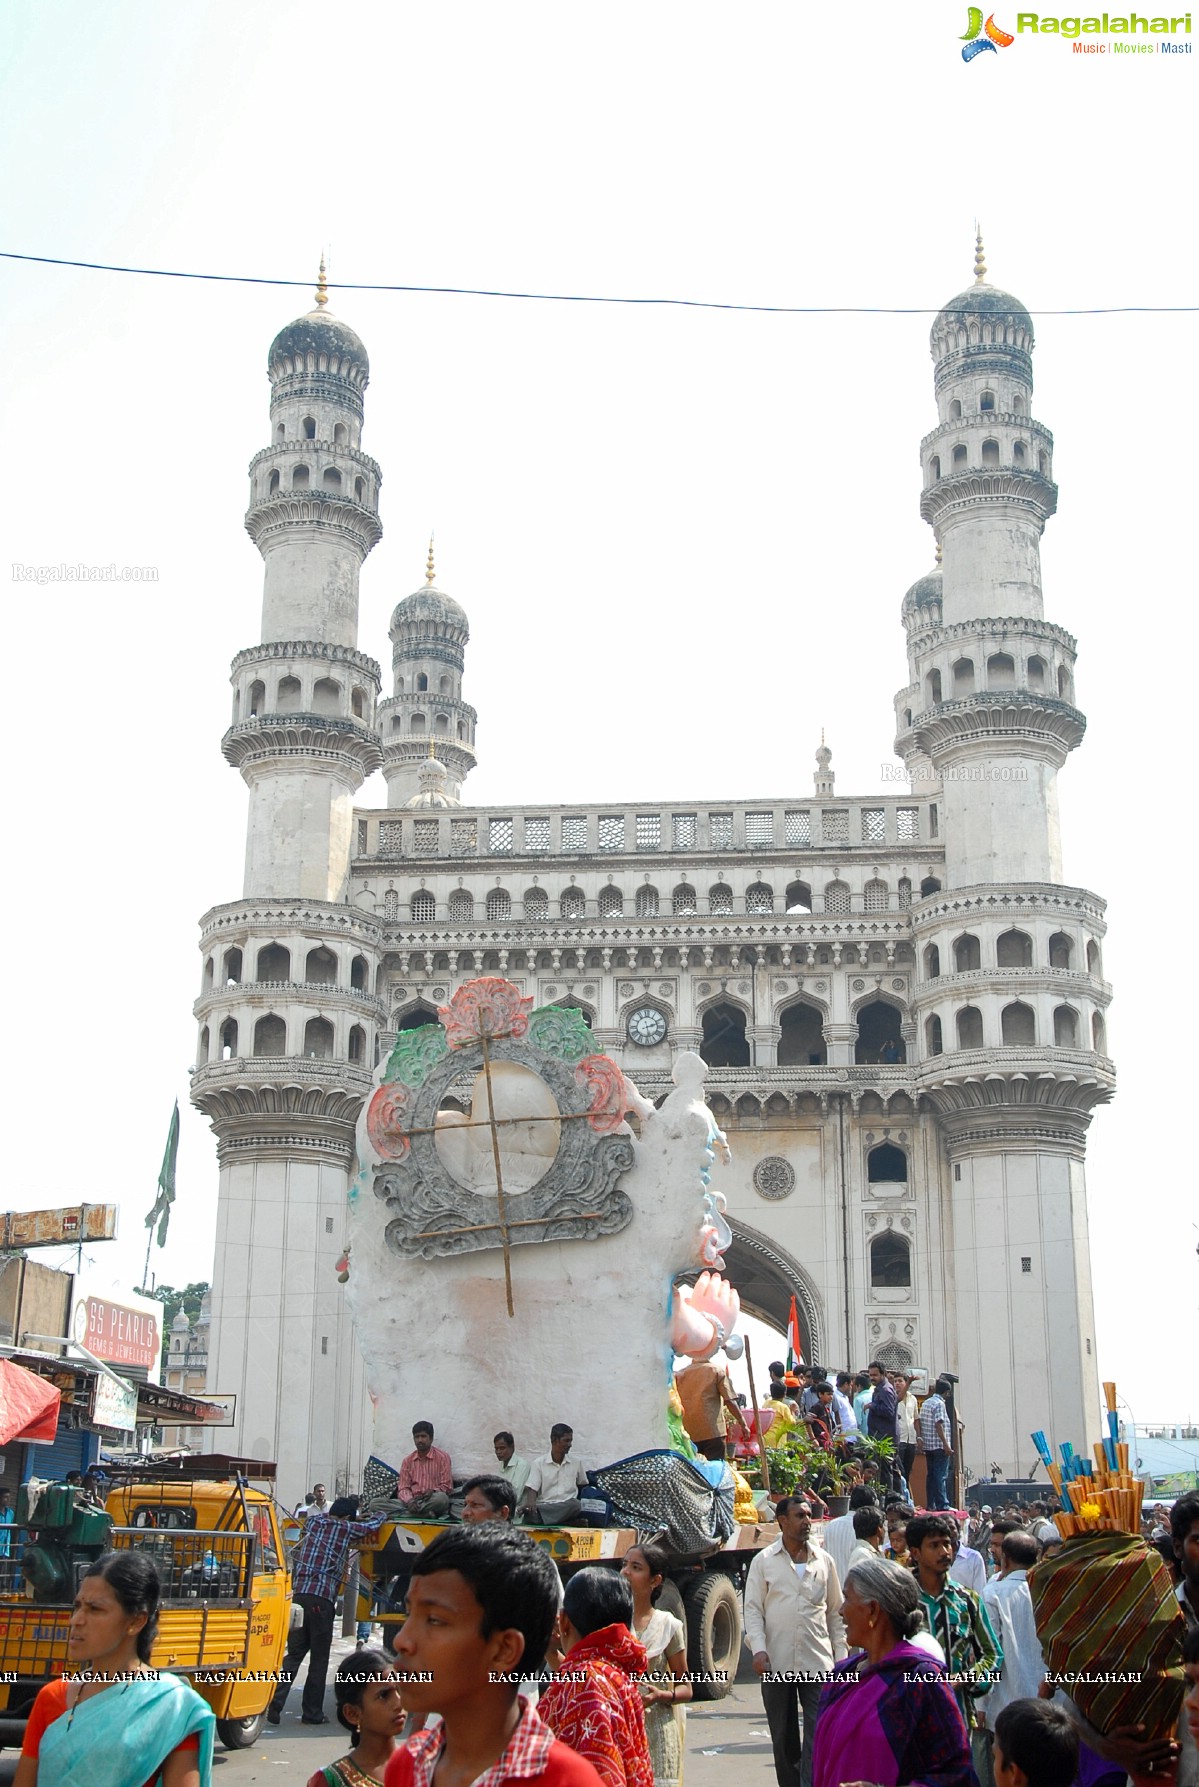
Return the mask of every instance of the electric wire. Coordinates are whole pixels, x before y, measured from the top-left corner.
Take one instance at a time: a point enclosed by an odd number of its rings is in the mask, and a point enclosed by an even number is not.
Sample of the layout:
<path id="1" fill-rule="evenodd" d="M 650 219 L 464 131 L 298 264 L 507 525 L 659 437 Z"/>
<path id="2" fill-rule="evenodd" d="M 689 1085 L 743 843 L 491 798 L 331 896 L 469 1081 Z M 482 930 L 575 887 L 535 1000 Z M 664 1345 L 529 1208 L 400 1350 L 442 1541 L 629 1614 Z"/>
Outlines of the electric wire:
<path id="1" fill-rule="evenodd" d="M 328 283 L 328 290 L 488 298 L 530 302 L 674 308 L 779 315 L 904 315 L 975 314 L 966 307 L 958 310 L 946 305 L 883 306 L 879 305 L 797 305 L 727 301 L 682 297 L 584 293 L 559 293 L 443 285 L 338 281 Z M 146 277 L 280 287 L 311 288 L 314 280 L 121 265 L 0 250 L 0 258 L 12 261 Z M 1199 305 L 1128 304 L 1124 305 L 1037 308 L 1021 305 L 1032 316 L 1091 316 L 1125 314 L 1176 314 L 1196 312 Z"/>

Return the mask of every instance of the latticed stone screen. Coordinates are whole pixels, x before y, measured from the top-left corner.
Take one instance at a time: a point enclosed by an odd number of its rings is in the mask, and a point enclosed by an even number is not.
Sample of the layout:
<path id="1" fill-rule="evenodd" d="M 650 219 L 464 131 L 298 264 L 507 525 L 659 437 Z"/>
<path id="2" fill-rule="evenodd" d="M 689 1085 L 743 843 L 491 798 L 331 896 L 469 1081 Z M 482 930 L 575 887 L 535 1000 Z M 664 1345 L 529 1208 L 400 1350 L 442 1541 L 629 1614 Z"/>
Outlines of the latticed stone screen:
<path id="1" fill-rule="evenodd" d="M 588 829 L 586 816 L 567 816 L 561 820 L 561 842 L 563 851 L 585 851 L 588 846 Z"/>
<path id="2" fill-rule="evenodd" d="M 418 922 L 432 922 L 436 916 L 436 903 L 434 895 L 430 892 L 421 891 L 413 895 L 410 908 L 413 921 Z"/>
<path id="3" fill-rule="evenodd" d="M 755 884 L 748 889 L 746 895 L 746 913 L 759 915 L 774 912 L 774 894 L 771 888 L 763 884 Z"/>
<path id="4" fill-rule="evenodd" d="M 731 889 L 721 883 L 711 889 L 709 895 L 709 909 L 712 914 L 729 915 L 733 910 L 733 898 Z"/>
<path id="5" fill-rule="evenodd" d="M 640 851 L 655 851 L 661 848 L 661 816 L 657 814 L 638 814 L 635 821 L 636 848 Z"/>
<path id="6" fill-rule="evenodd" d="M 849 842 L 849 814 L 847 809 L 825 811 L 822 815 L 822 831 L 823 841 L 827 843 Z"/>
<path id="7" fill-rule="evenodd" d="M 565 918 L 583 918 L 585 911 L 585 898 L 581 890 L 576 888 L 569 888 L 562 894 L 560 902 L 561 915 Z"/>
<path id="8" fill-rule="evenodd" d="M 486 918 L 491 921 L 508 919 L 511 915 L 511 898 L 507 891 L 500 889 L 493 889 L 488 894 L 486 900 Z"/>
<path id="9" fill-rule="evenodd" d="M 696 915 L 698 908 L 696 892 L 693 888 L 684 885 L 676 889 L 672 897 L 672 910 L 677 915 Z"/>
<path id="10" fill-rule="evenodd" d="M 383 913 L 385 921 L 397 921 L 399 916 L 399 892 L 394 889 L 390 889 L 385 892 L 384 897 Z"/>
<path id="11" fill-rule="evenodd" d="M 909 909 L 912 904 L 912 882 L 905 877 L 900 879 L 898 886 L 898 902 L 901 909 Z"/>
<path id="12" fill-rule="evenodd" d="M 357 854 L 362 857 L 368 853 L 368 822 L 360 819 L 357 823 Z"/>
<path id="13" fill-rule="evenodd" d="M 475 855 L 477 848 L 477 828 L 475 819 L 451 820 L 451 834 L 450 849 L 452 855 Z"/>
<path id="14" fill-rule="evenodd" d="M 637 917 L 646 917 L 657 916 L 659 909 L 659 896 L 657 890 L 651 887 L 643 887 L 637 890 L 635 907 Z"/>
<path id="15" fill-rule="evenodd" d="M 413 850 L 415 855 L 432 857 L 438 854 L 439 832 L 439 822 L 435 819 L 417 819 L 413 825 Z"/>
<path id="16" fill-rule="evenodd" d="M 402 842 L 403 826 L 400 820 L 384 820 L 379 823 L 379 857 L 387 859 L 399 858 L 402 853 Z"/>
<path id="17" fill-rule="evenodd" d="M 602 889 L 599 896 L 598 909 L 600 916 L 614 916 L 623 913 L 623 898 L 620 888 L 609 886 Z"/>
<path id="18" fill-rule="evenodd" d="M 710 814 L 709 819 L 709 834 L 710 844 L 713 849 L 731 849 L 733 844 L 733 815 L 729 814 Z"/>
<path id="19" fill-rule="evenodd" d="M 598 849 L 602 852 L 612 852 L 624 850 L 625 845 L 625 815 L 600 815 L 598 822 Z"/>
<path id="20" fill-rule="evenodd" d="M 902 807 L 897 809 L 897 838 L 901 841 L 912 841 L 918 838 L 918 807 Z"/>
<path id="21" fill-rule="evenodd" d="M 750 848 L 770 845 L 773 841 L 773 813 L 769 812 L 746 813 L 745 820 L 746 843 Z"/>
<path id="22" fill-rule="evenodd" d="M 881 808 L 862 808 L 861 813 L 862 839 L 866 843 L 885 842 L 886 837 L 885 810 Z"/>
<path id="23" fill-rule="evenodd" d="M 549 906 L 548 894 L 543 889 L 532 889 L 525 894 L 523 904 L 524 914 L 527 919 L 537 921 L 542 921 L 548 918 Z"/>
<path id="24" fill-rule="evenodd" d="M 513 849 L 514 828 L 512 818 L 495 818 L 488 821 L 488 850 L 490 854 L 510 854 Z"/>
<path id="25" fill-rule="evenodd" d="M 448 900 L 448 915 L 450 920 L 454 922 L 467 922 L 473 918 L 474 901 L 472 895 L 468 891 L 459 889 L 451 893 Z"/>
<path id="26" fill-rule="evenodd" d="M 824 902 L 826 912 L 844 914 L 850 912 L 850 891 L 847 885 L 837 882 L 826 887 Z"/>
<path id="27" fill-rule="evenodd" d="M 889 902 L 889 891 L 886 883 L 880 880 L 871 880 L 866 885 L 864 891 L 864 910 L 872 912 L 883 911 L 887 910 Z"/>
<path id="28" fill-rule="evenodd" d="M 524 827 L 524 843 L 526 851 L 533 853 L 547 852 L 550 848 L 550 822 L 548 817 L 525 818 Z"/>
<path id="29" fill-rule="evenodd" d="M 677 850 L 687 850 L 696 848 L 697 838 L 697 814 L 673 814 L 672 819 L 673 847 Z"/>
<path id="30" fill-rule="evenodd" d="M 785 815 L 785 841 L 788 846 L 795 847 L 808 846 L 811 842 L 811 814 L 807 809 L 787 811 Z"/>

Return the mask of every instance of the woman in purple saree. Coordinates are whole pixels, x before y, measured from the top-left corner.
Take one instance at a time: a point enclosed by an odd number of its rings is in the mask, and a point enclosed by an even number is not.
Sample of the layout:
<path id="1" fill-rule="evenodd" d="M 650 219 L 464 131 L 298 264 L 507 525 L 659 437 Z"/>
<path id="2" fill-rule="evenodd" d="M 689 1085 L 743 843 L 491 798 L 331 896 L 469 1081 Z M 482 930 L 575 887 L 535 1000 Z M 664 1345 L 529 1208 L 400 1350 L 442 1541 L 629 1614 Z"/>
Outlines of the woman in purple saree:
<path id="1" fill-rule="evenodd" d="M 967 1732 L 943 1668 L 927 1651 L 910 1642 L 924 1626 L 917 1585 L 911 1572 L 882 1558 L 857 1565 L 847 1576 L 842 1611 L 850 1651 L 823 1692 L 814 1738 L 813 1787 L 977 1787 Z"/>

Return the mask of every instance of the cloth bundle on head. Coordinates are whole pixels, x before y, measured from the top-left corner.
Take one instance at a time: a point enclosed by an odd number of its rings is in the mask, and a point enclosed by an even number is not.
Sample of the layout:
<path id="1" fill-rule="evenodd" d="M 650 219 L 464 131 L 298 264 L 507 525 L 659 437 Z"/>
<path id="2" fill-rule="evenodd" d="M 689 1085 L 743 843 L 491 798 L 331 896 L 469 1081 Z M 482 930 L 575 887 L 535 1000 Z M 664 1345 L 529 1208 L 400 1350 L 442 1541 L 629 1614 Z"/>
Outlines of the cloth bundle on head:
<path id="1" fill-rule="evenodd" d="M 1038 1563 L 1028 1577 L 1038 1636 L 1049 1674 L 1079 1673 L 1092 1676 L 1115 1672 L 1132 1678 L 1124 1681 L 1071 1681 L 1069 1694 L 1087 1720 L 1102 1734 L 1124 1725 L 1144 1724 L 1146 1742 L 1173 1737 L 1183 1690 L 1182 1645 L 1185 1623 L 1167 1572 L 1159 1556 L 1139 1538 L 1124 1533 L 1101 1531 L 1068 1539 L 1058 1556 Z"/>

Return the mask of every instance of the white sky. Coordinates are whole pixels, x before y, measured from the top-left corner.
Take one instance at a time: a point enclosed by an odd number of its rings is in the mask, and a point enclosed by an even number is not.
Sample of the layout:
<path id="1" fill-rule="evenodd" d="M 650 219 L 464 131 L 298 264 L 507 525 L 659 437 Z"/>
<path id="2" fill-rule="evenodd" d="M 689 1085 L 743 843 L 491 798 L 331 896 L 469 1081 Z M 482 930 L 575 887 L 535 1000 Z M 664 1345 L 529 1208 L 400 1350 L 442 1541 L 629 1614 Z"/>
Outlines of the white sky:
<path id="1" fill-rule="evenodd" d="M 327 243 L 333 279 L 812 305 L 938 306 L 970 282 L 974 216 L 983 219 L 991 277 L 1032 308 L 1193 302 L 1195 262 L 1187 199 L 1196 56 L 1085 57 L 1044 36 L 962 65 L 963 4 L 931 0 L 897 14 L 777 4 L 454 5 L 46 4 L 10 8 L 0 120 L 10 250 L 132 264 L 307 279 Z M 899 599 L 933 554 L 918 512 L 918 441 L 935 422 L 927 316 L 786 316 L 347 292 L 332 305 L 365 338 L 373 363 L 364 444 L 382 464 L 385 537 L 364 568 L 360 645 L 387 664 L 389 609 L 421 582 L 428 530 L 438 532 L 438 581 L 469 610 L 467 696 L 479 709 L 478 803 L 807 795 L 822 725 L 843 793 L 873 793 L 891 756 L 893 692 L 907 680 Z M 184 1108 L 179 1201 L 157 1276 L 178 1284 L 209 1275 L 216 1183 L 214 1139 L 186 1100 L 200 913 L 241 893 L 245 789 L 219 755 L 233 652 L 257 641 L 262 562 L 242 531 L 248 459 L 268 441 L 266 348 L 279 326 L 311 306 L 308 292 L 139 278 L 4 262 L 7 560 L 157 565 L 155 585 L 10 584 L 7 1122 L 11 1206 L 119 1201 L 123 1239 L 92 1255 L 116 1286 L 137 1281 L 172 1099 Z M 1192 870 L 1194 559 L 1183 543 L 1194 461 L 1193 317 L 1037 317 L 1035 414 L 1054 431 L 1062 506 L 1043 543 L 1046 615 L 1080 636 L 1078 691 L 1091 731 L 1061 777 L 1067 876 L 1110 900 L 1106 969 L 1118 992 L 1108 1028 L 1122 1089 L 1091 1129 L 1089 1168 L 1101 1376 L 1114 1376 L 1139 1420 L 1198 1414 L 1193 1379 L 1199 1232 L 1190 1140 L 1173 1109 L 1196 1028 L 1184 986 Z"/>

